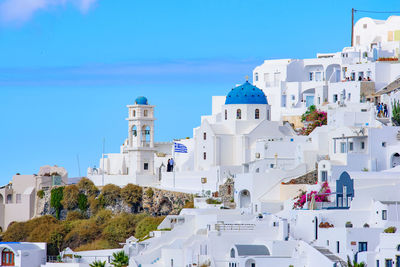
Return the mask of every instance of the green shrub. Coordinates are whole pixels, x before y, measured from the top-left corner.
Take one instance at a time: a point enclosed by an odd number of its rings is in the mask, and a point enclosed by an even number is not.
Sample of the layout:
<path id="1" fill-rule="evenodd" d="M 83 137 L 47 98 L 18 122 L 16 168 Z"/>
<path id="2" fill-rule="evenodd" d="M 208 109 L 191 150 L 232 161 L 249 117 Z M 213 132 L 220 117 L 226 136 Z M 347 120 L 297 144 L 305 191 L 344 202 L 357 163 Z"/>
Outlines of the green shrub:
<path id="1" fill-rule="evenodd" d="M 94 218 L 95 221 L 97 225 L 101 226 L 102 225 L 108 223 L 108 222 L 113 216 L 113 214 L 111 210 L 107 210 L 103 209 L 98 212 Z"/>
<path id="2" fill-rule="evenodd" d="M 37 193 L 37 196 L 41 199 L 43 199 L 45 195 L 45 192 L 43 190 L 39 190 Z"/>
<path id="3" fill-rule="evenodd" d="M 121 192 L 121 196 L 125 203 L 131 207 L 135 207 L 136 208 L 140 206 L 141 204 L 143 191 L 142 187 L 135 185 L 131 184 L 127 184 L 126 186 L 122 188 Z"/>
<path id="4" fill-rule="evenodd" d="M 104 201 L 105 205 L 110 206 L 114 206 L 119 200 L 121 196 L 121 188 L 113 184 L 108 184 L 103 187 L 102 192 L 101 194 L 104 199 Z"/>
<path id="5" fill-rule="evenodd" d="M 154 196 L 154 192 L 152 188 L 150 186 L 145 192 L 148 197 L 151 198 Z"/>
<path id="6" fill-rule="evenodd" d="M 128 266 L 129 264 L 129 257 L 123 252 L 125 251 L 119 251 L 121 252 L 117 252 L 113 253 L 112 257 L 113 259 L 111 263 L 114 267 L 121 267 Z"/>
<path id="7" fill-rule="evenodd" d="M 135 233 L 135 237 L 139 239 L 143 239 L 145 237 L 152 231 L 157 230 L 158 225 L 163 221 L 165 217 L 163 216 L 159 217 L 147 217 L 140 221 L 137 225 Z"/>
<path id="8" fill-rule="evenodd" d="M 78 208 L 83 212 L 87 210 L 88 206 L 88 201 L 86 195 L 82 193 L 79 193 L 78 196 Z"/>
<path id="9" fill-rule="evenodd" d="M 69 211 L 67 214 L 66 221 L 72 221 L 84 219 L 84 217 L 81 212 L 75 211 Z"/>
<path id="10" fill-rule="evenodd" d="M 194 208 L 194 201 L 186 201 L 183 208 Z"/>
<path id="11" fill-rule="evenodd" d="M 69 185 L 65 187 L 64 186 L 63 194 L 63 198 L 61 202 L 62 206 L 67 209 L 70 210 L 72 210 L 76 208 L 78 204 L 78 200 L 79 190 L 77 186 L 75 185 Z"/>
<path id="12" fill-rule="evenodd" d="M 88 203 L 89 201 L 89 208 L 92 214 L 96 214 L 99 210 L 103 209 L 105 205 L 105 203 L 103 195 L 100 194 L 97 198 L 95 195 L 89 196 Z"/>
<path id="13" fill-rule="evenodd" d="M 102 234 L 105 240 L 107 240 L 111 245 L 118 246 L 118 244 L 125 241 L 129 237 L 135 235 L 135 231 L 136 227 L 141 220 L 147 215 L 143 214 L 133 214 L 123 213 L 114 217 L 107 222 L 107 224 L 103 230 Z"/>
<path id="14" fill-rule="evenodd" d="M 61 202 L 63 199 L 63 191 L 64 187 L 56 187 L 51 190 L 51 195 L 50 206 L 54 208 L 56 212 L 56 218 L 59 219 L 61 209 L 63 207 Z"/>
<path id="15" fill-rule="evenodd" d="M 88 196 L 97 195 L 99 191 L 98 189 L 91 180 L 85 177 L 81 179 L 80 180 L 77 185 L 78 189 L 79 189 L 80 193 L 86 194 Z"/>
<path id="16" fill-rule="evenodd" d="M 65 236 L 64 241 L 64 246 L 72 248 L 92 242 L 99 237 L 101 233 L 101 229 L 92 218 L 87 220 L 80 220 L 72 222 L 71 231 Z"/>
<path id="17" fill-rule="evenodd" d="M 91 267 L 105 267 L 106 265 L 106 261 L 95 261 L 90 264 L 88 265 Z"/>
<path id="18" fill-rule="evenodd" d="M 384 230 L 384 233 L 396 233 L 397 229 L 396 227 L 392 226 L 389 227 Z"/>
<path id="19" fill-rule="evenodd" d="M 206 201 L 207 204 L 221 204 L 222 202 L 218 200 L 210 198 L 209 197 Z"/>

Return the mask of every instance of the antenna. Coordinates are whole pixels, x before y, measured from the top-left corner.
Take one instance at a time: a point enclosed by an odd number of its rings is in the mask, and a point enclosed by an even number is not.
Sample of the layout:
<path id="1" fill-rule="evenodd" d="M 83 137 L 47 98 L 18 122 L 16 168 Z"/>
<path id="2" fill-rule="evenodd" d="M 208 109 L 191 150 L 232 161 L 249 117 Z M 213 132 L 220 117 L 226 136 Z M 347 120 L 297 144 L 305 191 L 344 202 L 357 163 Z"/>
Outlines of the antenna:
<path id="1" fill-rule="evenodd" d="M 105 173 L 104 166 L 104 159 L 105 143 L 105 139 L 103 136 L 103 142 L 102 157 L 102 184 L 104 187 L 104 171 Z"/>
<path id="2" fill-rule="evenodd" d="M 79 154 L 77 154 L 77 158 L 78 170 L 79 177 L 81 177 L 80 167 Z"/>

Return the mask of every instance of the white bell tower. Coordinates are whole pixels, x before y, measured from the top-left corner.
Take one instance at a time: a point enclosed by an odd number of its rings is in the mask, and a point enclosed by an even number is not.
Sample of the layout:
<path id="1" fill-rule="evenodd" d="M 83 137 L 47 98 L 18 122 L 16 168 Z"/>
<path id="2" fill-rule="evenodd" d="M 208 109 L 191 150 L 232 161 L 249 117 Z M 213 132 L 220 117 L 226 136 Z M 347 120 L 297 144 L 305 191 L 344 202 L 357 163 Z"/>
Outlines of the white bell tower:
<path id="1" fill-rule="evenodd" d="M 135 105 L 127 105 L 129 114 L 127 119 L 128 121 L 128 140 L 126 148 L 128 152 L 127 175 L 154 175 L 154 155 L 155 151 L 154 146 L 154 106 L 149 105 L 146 97 L 141 96 L 135 99 Z"/>

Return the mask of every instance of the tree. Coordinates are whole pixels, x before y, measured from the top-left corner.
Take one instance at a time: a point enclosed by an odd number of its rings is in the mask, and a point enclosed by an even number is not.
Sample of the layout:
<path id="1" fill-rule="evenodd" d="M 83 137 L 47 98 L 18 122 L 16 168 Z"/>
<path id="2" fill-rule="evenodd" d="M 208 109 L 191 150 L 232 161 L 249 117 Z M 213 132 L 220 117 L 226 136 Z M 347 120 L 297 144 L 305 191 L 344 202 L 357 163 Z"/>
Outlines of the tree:
<path id="1" fill-rule="evenodd" d="M 129 258 L 125 253 L 124 251 L 119 251 L 121 252 L 114 252 L 112 256 L 113 258 L 112 262 L 110 263 L 115 267 L 125 267 L 129 265 Z"/>
<path id="2" fill-rule="evenodd" d="M 60 216 L 60 212 L 62 208 L 63 207 L 61 202 L 63 199 L 63 191 L 64 187 L 56 187 L 51 190 L 51 193 L 50 206 L 54 208 L 56 212 L 56 217 L 58 220 Z"/>
<path id="3" fill-rule="evenodd" d="M 86 195 L 82 193 L 79 193 L 78 198 L 78 208 L 83 212 L 87 210 L 88 206 L 88 201 Z"/>
<path id="4" fill-rule="evenodd" d="M 63 198 L 61 202 L 62 206 L 67 209 L 70 210 L 72 210 L 76 208 L 78 204 L 78 200 L 79 190 L 77 186 L 75 185 L 70 185 L 65 187 L 64 186 L 63 194 Z"/>
<path id="5" fill-rule="evenodd" d="M 108 184 L 103 187 L 102 192 L 101 194 L 104 199 L 105 205 L 110 206 L 114 206 L 119 200 L 121 196 L 121 188 L 113 184 Z"/>
<path id="6" fill-rule="evenodd" d="M 92 263 L 88 265 L 91 267 L 105 267 L 106 265 L 106 261 L 95 261 Z"/>
<path id="7" fill-rule="evenodd" d="M 122 188 L 121 192 L 121 196 L 125 203 L 129 205 L 130 207 L 134 207 L 137 211 L 137 206 L 138 208 L 141 204 L 143 191 L 142 187 L 135 185 L 131 184 L 127 184 L 126 186 Z"/>
<path id="8" fill-rule="evenodd" d="M 392 121 L 396 126 L 400 125 L 400 105 L 399 100 L 392 102 Z"/>

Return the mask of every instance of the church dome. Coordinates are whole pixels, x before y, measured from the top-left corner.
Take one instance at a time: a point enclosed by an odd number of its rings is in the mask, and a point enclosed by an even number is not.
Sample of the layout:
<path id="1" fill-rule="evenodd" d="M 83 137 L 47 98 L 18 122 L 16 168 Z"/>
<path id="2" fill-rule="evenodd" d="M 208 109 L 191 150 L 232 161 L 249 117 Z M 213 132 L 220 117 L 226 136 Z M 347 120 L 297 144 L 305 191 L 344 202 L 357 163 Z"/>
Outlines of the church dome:
<path id="1" fill-rule="evenodd" d="M 236 87 L 231 90 L 226 97 L 225 105 L 226 104 L 268 104 L 267 99 L 263 91 L 255 86 L 246 81 L 244 84 Z"/>
<path id="2" fill-rule="evenodd" d="M 146 97 L 142 96 L 140 96 L 136 98 L 135 103 L 137 105 L 148 105 L 148 101 Z"/>

